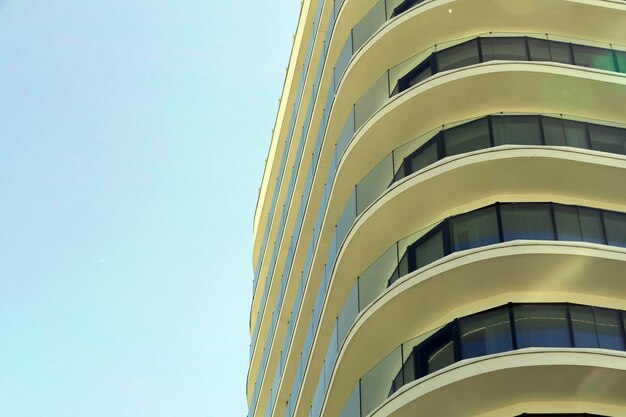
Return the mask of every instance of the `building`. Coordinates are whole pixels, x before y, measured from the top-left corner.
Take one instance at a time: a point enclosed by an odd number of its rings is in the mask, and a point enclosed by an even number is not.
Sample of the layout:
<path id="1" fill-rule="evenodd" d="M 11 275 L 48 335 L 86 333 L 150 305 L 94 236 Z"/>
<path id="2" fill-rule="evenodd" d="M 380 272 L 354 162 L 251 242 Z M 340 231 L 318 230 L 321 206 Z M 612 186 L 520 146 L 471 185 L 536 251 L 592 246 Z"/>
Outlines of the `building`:
<path id="1" fill-rule="evenodd" d="M 597 0 L 304 0 L 260 191 L 254 222 L 254 291 L 250 314 L 251 344 L 247 392 L 250 417 L 346 417 L 580 415 L 626 416 L 626 2 Z"/>

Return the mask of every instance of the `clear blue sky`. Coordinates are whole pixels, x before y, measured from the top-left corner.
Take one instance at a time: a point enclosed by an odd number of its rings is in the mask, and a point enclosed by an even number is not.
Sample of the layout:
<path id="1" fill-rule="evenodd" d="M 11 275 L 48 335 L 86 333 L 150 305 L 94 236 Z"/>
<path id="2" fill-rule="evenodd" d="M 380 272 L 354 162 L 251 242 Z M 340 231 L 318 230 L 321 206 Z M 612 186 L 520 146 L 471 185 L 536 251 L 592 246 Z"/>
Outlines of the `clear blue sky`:
<path id="1" fill-rule="evenodd" d="M 246 416 L 245 391 L 249 337 L 248 322 L 252 275 L 251 246 L 253 213 L 301 2 L 297 1 L 125 0 L 0 0 L 0 417 L 144 417 Z"/>

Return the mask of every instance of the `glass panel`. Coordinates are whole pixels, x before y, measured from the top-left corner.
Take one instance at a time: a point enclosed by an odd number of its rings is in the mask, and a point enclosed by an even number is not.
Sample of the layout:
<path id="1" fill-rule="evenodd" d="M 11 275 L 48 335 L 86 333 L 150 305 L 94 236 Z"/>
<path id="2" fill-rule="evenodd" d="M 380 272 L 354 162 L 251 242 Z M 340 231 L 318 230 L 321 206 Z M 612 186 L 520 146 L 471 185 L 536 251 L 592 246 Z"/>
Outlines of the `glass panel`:
<path id="1" fill-rule="evenodd" d="M 427 360 L 428 364 L 428 372 L 429 374 L 441 369 L 454 363 L 454 345 L 452 339 L 444 343 L 431 353 L 429 355 Z"/>
<path id="2" fill-rule="evenodd" d="M 548 146 L 566 146 L 566 142 L 565 133 L 563 125 L 563 120 L 555 118 L 547 117 L 541 117 L 543 131 L 545 140 L 545 144 Z"/>
<path id="3" fill-rule="evenodd" d="M 530 60 L 535 61 L 551 61 L 549 48 L 547 40 L 538 39 L 534 38 L 528 38 L 528 43 L 530 55 Z"/>
<path id="4" fill-rule="evenodd" d="M 414 173 L 434 163 L 438 160 L 437 149 L 437 145 L 436 141 L 431 142 L 431 143 L 420 149 L 414 154 L 408 157 L 405 161 L 405 167 L 407 175 Z"/>
<path id="5" fill-rule="evenodd" d="M 617 59 L 618 66 L 621 73 L 626 73 L 626 52 L 622 51 L 614 51 L 615 55 Z"/>
<path id="6" fill-rule="evenodd" d="M 382 293 L 387 286 L 387 280 L 397 266 L 397 247 L 394 245 L 389 249 L 359 276 L 358 283 L 359 281 L 359 311 L 360 311 Z"/>
<path id="7" fill-rule="evenodd" d="M 407 78 L 403 80 L 403 84 L 402 91 L 403 91 L 412 86 L 416 85 L 427 78 L 433 75 L 432 67 L 430 66 L 430 60 L 424 64 L 419 66 L 416 71 L 412 71 L 409 73 Z M 394 94 L 401 91 L 397 91 L 393 91 Z"/>
<path id="8" fill-rule="evenodd" d="M 476 39 L 469 41 L 441 51 L 436 53 L 437 67 L 439 72 L 479 63 L 478 44 Z"/>
<path id="9" fill-rule="evenodd" d="M 353 35 L 353 53 L 357 51 L 383 24 L 386 20 L 385 11 L 385 6 L 383 1 L 378 1 L 373 7 L 357 24 L 353 29 L 352 33 Z"/>
<path id="10" fill-rule="evenodd" d="M 384 401 L 388 396 L 391 382 L 398 373 L 402 365 L 402 360 L 401 347 L 398 347 L 388 355 L 365 375 L 361 380 L 361 407 L 362 416 L 366 416 Z"/>
<path id="11" fill-rule="evenodd" d="M 359 383 L 357 383 L 349 398 L 347 403 L 341 413 L 339 417 L 360 417 L 360 394 Z"/>
<path id="12" fill-rule="evenodd" d="M 602 348 L 618 350 L 624 350 L 624 338 L 623 340 L 621 325 L 618 311 L 598 308 L 594 308 L 595 319 L 598 336 L 599 347 Z"/>
<path id="13" fill-rule="evenodd" d="M 626 154 L 626 130 L 613 127 L 590 124 L 589 129 L 591 144 L 591 148 L 595 150 L 620 154 Z"/>
<path id="14" fill-rule="evenodd" d="M 443 247 L 442 232 L 438 231 L 424 241 L 420 242 L 414 249 L 414 254 L 416 262 L 416 266 L 418 269 L 435 261 L 443 257 L 444 256 Z"/>
<path id="15" fill-rule="evenodd" d="M 335 92 L 338 87 L 341 79 L 349 63 L 352 56 L 352 33 L 351 31 L 341 51 L 334 68 L 334 76 Z"/>
<path id="16" fill-rule="evenodd" d="M 507 204 L 501 206 L 501 213 L 504 241 L 519 239 L 546 240 L 554 240 L 554 233 L 550 210 L 550 206 L 546 204 Z"/>
<path id="17" fill-rule="evenodd" d="M 577 208 L 573 206 L 553 205 L 556 224 L 557 236 L 558 240 L 565 241 L 582 241 L 582 235 Z"/>
<path id="18" fill-rule="evenodd" d="M 505 307 L 467 317 L 460 320 L 461 348 L 463 358 L 471 358 L 500 352 L 509 351 L 513 349 L 511 328 L 509 320 L 509 309 Z"/>
<path id="19" fill-rule="evenodd" d="M 543 305 L 516 305 L 513 307 L 517 345 L 518 348 L 533 347 L 570 347 L 570 338 L 568 325 L 566 317 L 566 309 L 564 305 Z"/>
<path id="20" fill-rule="evenodd" d="M 603 214 L 608 243 L 610 245 L 624 247 L 626 247 L 626 214 L 613 212 L 605 212 Z"/>
<path id="21" fill-rule="evenodd" d="M 319 378 L 317 386 L 314 395 L 311 408 L 311 417 L 318 417 L 320 414 L 325 392 L 324 376 L 323 371 Z"/>
<path id="22" fill-rule="evenodd" d="M 525 38 L 480 38 L 483 61 L 498 60 L 528 60 L 527 55 L 525 42 Z"/>
<path id="23" fill-rule="evenodd" d="M 349 330 L 353 324 L 359 311 L 358 286 L 355 282 L 343 306 L 338 318 L 337 328 L 338 330 L 338 345 L 342 344 Z"/>
<path id="24" fill-rule="evenodd" d="M 542 145 L 541 134 L 538 117 L 534 116 L 496 116 L 492 118 L 492 124 L 495 146 L 510 144 L 519 145 Z"/>
<path id="25" fill-rule="evenodd" d="M 604 244 L 605 242 L 604 236 L 602 228 L 602 223 L 599 210 L 579 207 L 578 209 L 583 241 L 587 242 Z"/>
<path id="26" fill-rule="evenodd" d="M 585 124 L 581 122 L 572 121 L 568 120 L 564 120 L 563 123 L 567 146 L 588 149 L 587 134 Z"/>
<path id="27" fill-rule="evenodd" d="M 568 64 L 572 64 L 572 60 L 570 50 L 570 45 L 565 43 L 553 41 L 549 41 L 549 45 L 551 57 L 551 61 L 558 62 Z"/>
<path id="28" fill-rule="evenodd" d="M 357 209 L 356 213 L 360 214 L 386 190 L 393 178 L 393 159 L 392 154 L 389 154 L 358 183 L 356 189 L 356 205 Z"/>
<path id="29" fill-rule="evenodd" d="M 599 69 L 610 71 L 615 71 L 616 69 L 611 50 L 600 48 L 573 44 L 572 48 L 575 64 L 577 65 Z"/>
<path id="30" fill-rule="evenodd" d="M 491 147 L 490 142 L 488 120 L 484 118 L 444 131 L 444 140 L 446 152 L 446 156 L 450 156 L 487 148 Z"/>
<path id="31" fill-rule="evenodd" d="M 598 342 L 593 312 L 591 307 L 583 306 L 570 306 L 569 308 L 571 317 L 575 348 L 598 348 Z"/>
<path id="32" fill-rule="evenodd" d="M 458 251 L 498 243 L 499 241 L 499 234 L 496 211 L 496 207 L 487 207 L 476 211 L 455 217 L 451 221 L 453 244 L 453 250 Z"/>
<path id="33" fill-rule="evenodd" d="M 386 71 L 355 104 L 355 129 L 359 128 L 389 99 L 388 74 Z"/>

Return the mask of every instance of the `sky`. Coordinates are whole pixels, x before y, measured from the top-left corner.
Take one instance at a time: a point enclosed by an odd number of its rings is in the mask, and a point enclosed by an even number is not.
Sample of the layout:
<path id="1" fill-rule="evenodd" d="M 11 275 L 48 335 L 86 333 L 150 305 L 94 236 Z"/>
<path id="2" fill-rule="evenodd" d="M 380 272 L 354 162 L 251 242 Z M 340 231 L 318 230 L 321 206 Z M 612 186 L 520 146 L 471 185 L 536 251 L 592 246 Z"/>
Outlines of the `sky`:
<path id="1" fill-rule="evenodd" d="M 238 2 L 199 0 L 0 0 L 0 417 L 179 417 L 246 416 L 245 390 L 249 341 L 248 321 L 252 279 L 252 220 L 301 2 L 284 0 Z"/>

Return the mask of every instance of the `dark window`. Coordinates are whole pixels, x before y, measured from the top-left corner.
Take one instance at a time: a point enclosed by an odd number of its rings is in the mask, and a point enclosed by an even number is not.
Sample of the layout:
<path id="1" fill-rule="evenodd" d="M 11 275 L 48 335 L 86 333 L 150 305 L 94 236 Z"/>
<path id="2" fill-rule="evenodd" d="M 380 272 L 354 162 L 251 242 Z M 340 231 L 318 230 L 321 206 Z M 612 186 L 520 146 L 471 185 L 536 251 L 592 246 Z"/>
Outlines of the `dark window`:
<path id="1" fill-rule="evenodd" d="M 614 51 L 614 52 L 616 56 L 619 69 L 620 72 L 625 73 L 626 73 L 626 52 L 622 51 Z"/>
<path id="2" fill-rule="evenodd" d="M 498 243 L 499 241 L 499 234 L 496 211 L 496 207 L 486 207 L 451 219 L 451 224 L 453 240 L 453 247 L 455 251 L 463 250 Z"/>
<path id="3" fill-rule="evenodd" d="M 443 257 L 444 255 L 442 233 L 440 230 L 423 240 L 418 241 L 413 249 L 416 268 L 420 268 L 433 262 Z"/>
<path id="4" fill-rule="evenodd" d="M 507 204 L 501 206 L 501 212 L 504 242 L 517 239 L 550 240 L 554 240 L 554 234 L 549 204 Z"/>
<path id="5" fill-rule="evenodd" d="M 566 140 L 567 146 L 570 146 L 580 148 L 588 148 L 586 128 L 584 123 L 575 121 L 567 120 L 563 121 Z"/>
<path id="6" fill-rule="evenodd" d="M 530 60 L 535 61 L 551 61 L 549 46 L 547 40 L 538 39 L 532 38 L 528 38 L 528 43 L 530 55 Z"/>
<path id="7" fill-rule="evenodd" d="M 573 64 L 571 56 L 570 45 L 566 43 L 559 42 L 553 41 L 549 41 L 549 45 L 551 58 L 552 61 L 557 62 L 569 64 Z"/>
<path id="8" fill-rule="evenodd" d="M 567 146 L 563 124 L 563 120 L 555 118 L 547 117 L 541 117 L 542 123 L 543 131 L 545 139 L 545 144 L 549 146 Z"/>
<path id="9" fill-rule="evenodd" d="M 601 48 L 578 45 L 572 45 L 572 49 L 574 56 L 574 60 L 576 65 L 611 71 L 615 71 L 616 69 L 611 50 Z"/>
<path id="10" fill-rule="evenodd" d="M 485 149 L 490 147 L 490 142 L 488 120 L 485 118 L 470 122 L 454 128 L 449 129 L 444 132 L 446 155 L 449 156 L 473 151 L 481 149 Z"/>
<path id="11" fill-rule="evenodd" d="M 571 343 L 565 305 L 540 305 L 518 305 L 514 306 L 514 316 L 517 346 L 518 348 L 533 347 L 570 347 Z"/>
<path id="12" fill-rule="evenodd" d="M 502 352 L 513 350 L 511 329 L 508 308 L 498 308 L 498 309 L 474 315 L 460 320 L 460 331 L 462 356 L 464 359 Z"/>
<path id="13" fill-rule="evenodd" d="M 579 207 L 578 209 L 583 241 L 594 243 L 605 243 L 602 227 L 602 223 L 599 210 Z"/>
<path id="14" fill-rule="evenodd" d="M 475 39 L 449 48 L 436 53 L 437 65 L 438 71 L 442 71 L 454 69 L 479 63 L 478 46 L 477 40 Z"/>
<path id="15" fill-rule="evenodd" d="M 557 238 L 562 241 L 582 241 L 582 235 L 577 208 L 573 206 L 555 205 L 554 208 L 554 212 L 556 224 Z"/>
<path id="16" fill-rule="evenodd" d="M 594 308 L 596 326 L 598 335 L 599 347 L 602 348 L 617 350 L 624 350 L 624 342 L 619 315 L 618 311 L 599 308 Z"/>
<path id="17" fill-rule="evenodd" d="M 626 215 L 622 213 L 610 212 L 604 212 L 603 214 L 608 244 L 615 246 L 626 247 Z"/>
<path id="18" fill-rule="evenodd" d="M 437 145 L 436 141 L 432 141 L 432 142 L 419 149 L 413 154 L 405 159 L 406 175 L 409 175 L 436 162 L 438 160 Z"/>
<path id="19" fill-rule="evenodd" d="M 521 145 L 542 145 L 541 134 L 539 124 L 539 118 L 535 116 L 494 116 L 492 120 L 494 143 L 495 146 L 508 144 Z"/>
<path id="20" fill-rule="evenodd" d="M 626 135 L 625 130 L 614 127 L 591 124 L 590 123 L 589 128 L 591 144 L 591 148 L 595 150 L 620 154 L 626 154 Z"/>
<path id="21" fill-rule="evenodd" d="M 587 306 L 569 306 L 572 325 L 574 340 L 574 346 L 580 348 L 598 348 L 598 340 L 594 316 L 592 308 Z"/>
<path id="22" fill-rule="evenodd" d="M 432 69 L 430 65 L 425 65 L 418 70 L 414 73 L 407 79 L 406 84 L 403 89 L 405 89 L 415 85 L 429 77 L 432 76 Z"/>
<path id="23" fill-rule="evenodd" d="M 498 60 L 528 60 L 525 42 L 524 38 L 505 37 L 499 38 L 480 38 L 483 61 Z"/>

